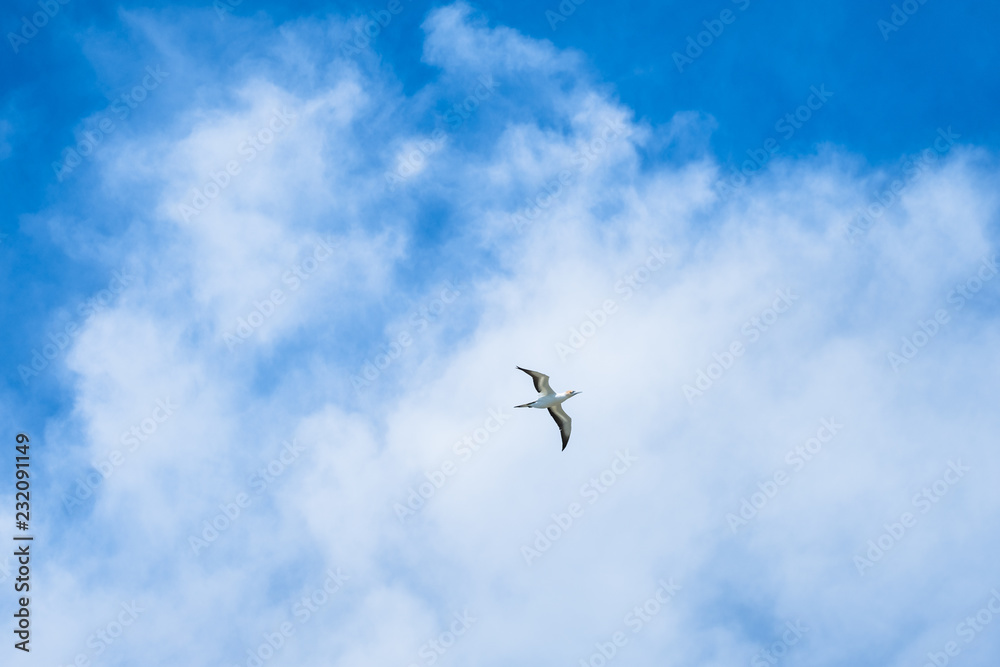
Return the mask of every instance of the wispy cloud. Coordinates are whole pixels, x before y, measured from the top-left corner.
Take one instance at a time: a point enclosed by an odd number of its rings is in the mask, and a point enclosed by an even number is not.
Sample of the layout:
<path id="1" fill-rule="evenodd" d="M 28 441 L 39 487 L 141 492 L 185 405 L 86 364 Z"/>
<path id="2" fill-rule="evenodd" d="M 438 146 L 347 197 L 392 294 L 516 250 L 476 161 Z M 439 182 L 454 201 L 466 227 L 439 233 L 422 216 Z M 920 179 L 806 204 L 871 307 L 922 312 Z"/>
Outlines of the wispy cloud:
<path id="1" fill-rule="evenodd" d="M 719 198 L 720 163 L 706 151 L 681 160 L 659 159 L 657 147 L 696 130 L 685 115 L 663 128 L 636 117 L 579 53 L 490 22 L 466 4 L 431 10 L 422 22 L 421 64 L 438 74 L 415 90 L 340 46 L 354 39 L 353 23 L 333 16 L 279 24 L 204 7 L 218 60 L 201 66 L 186 56 L 185 20 L 168 11 L 141 14 L 171 82 L 154 92 L 175 109 L 168 123 L 129 126 L 86 165 L 93 186 L 66 184 L 42 220 L 79 205 L 93 215 L 139 210 L 117 241 L 98 240 L 109 270 L 135 266 L 119 291 L 76 321 L 77 332 L 38 333 L 39 365 L 60 364 L 73 407 L 46 423 L 48 504 L 38 525 L 48 554 L 38 565 L 38 658 L 56 665 L 96 655 L 87 638 L 117 620 L 122 602 L 137 601 L 143 612 L 100 656 L 110 663 L 407 665 L 412 664 L 558 664 L 570 660 L 630 664 L 737 664 L 772 658 L 828 663 L 903 664 L 954 641 L 955 624 L 984 605 L 996 574 L 992 532 L 997 516 L 997 411 L 987 407 L 998 378 L 997 282 L 979 276 L 980 263 L 995 253 L 996 168 L 987 152 L 957 141 L 894 193 L 894 203 L 856 246 L 843 235 L 883 176 L 856 156 L 828 145 L 809 156 L 768 159 L 734 196 Z M 525 395 L 517 364 L 552 373 L 554 383 L 584 391 L 573 405 L 573 440 L 564 453 L 548 416 L 504 413 Z M 975 468 L 896 545 L 894 532 L 911 497 L 957 460 Z M 480 104 L 394 193 L 384 178 L 430 136 L 441 116 L 472 94 Z M 964 288 L 965 304 L 898 374 L 885 357 Z M 852 559 L 887 532 L 893 551 L 860 577 Z M 111 459 L 134 427 L 148 439 L 133 453 Z M 82 483 L 90 493 L 84 508 L 59 506 Z M 152 407 L 167 397 L 178 407 L 162 422 Z M 405 22 L 382 23 L 372 50 Z M 909 628 L 882 654 L 888 628 Z M 985 629 L 975 643 L 994 648 L 998 641 Z M 516 230 L 511 218 L 536 216 Z M 415 311 L 428 325 L 409 327 Z"/>

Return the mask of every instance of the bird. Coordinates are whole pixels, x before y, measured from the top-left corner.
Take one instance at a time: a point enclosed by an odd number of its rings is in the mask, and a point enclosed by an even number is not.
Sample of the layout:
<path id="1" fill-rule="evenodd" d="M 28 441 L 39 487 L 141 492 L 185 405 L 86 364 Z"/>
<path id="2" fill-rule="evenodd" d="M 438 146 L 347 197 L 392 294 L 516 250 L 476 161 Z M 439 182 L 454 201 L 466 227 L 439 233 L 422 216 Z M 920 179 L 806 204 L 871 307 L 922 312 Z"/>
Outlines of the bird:
<path id="1" fill-rule="evenodd" d="M 571 434 L 572 420 L 564 410 L 561 404 L 570 398 L 583 392 L 572 390 L 556 394 L 549 385 L 549 376 L 542 373 L 515 366 L 520 370 L 532 377 L 535 390 L 539 392 L 539 396 L 535 401 L 521 405 L 515 406 L 515 408 L 527 407 L 532 408 L 547 409 L 559 427 L 562 439 L 562 451 L 566 448 Z"/>

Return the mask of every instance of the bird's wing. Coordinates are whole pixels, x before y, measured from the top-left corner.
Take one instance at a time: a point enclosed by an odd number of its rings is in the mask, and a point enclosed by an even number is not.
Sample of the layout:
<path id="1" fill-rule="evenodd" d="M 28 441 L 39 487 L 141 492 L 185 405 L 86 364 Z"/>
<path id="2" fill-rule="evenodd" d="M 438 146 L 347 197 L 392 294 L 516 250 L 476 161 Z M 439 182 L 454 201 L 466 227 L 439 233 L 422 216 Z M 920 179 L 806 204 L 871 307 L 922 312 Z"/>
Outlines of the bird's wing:
<path id="1" fill-rule="evenodd" d="M 541 395 L 550 395 L 554 393 L 549 384 L 549 376 L 538 372 L 529 370 L 520 367 L 516 367 L 532 377 L 535 389 Z"/>
<path id="2" fill-rule="evenodd" d="M 562 438 L 562 450 L 566 448 L 570 437 L 572 425 L 572 420 L 563 409 L 561 404 L 548 408 L 548 410 L 559 427 Z"/>

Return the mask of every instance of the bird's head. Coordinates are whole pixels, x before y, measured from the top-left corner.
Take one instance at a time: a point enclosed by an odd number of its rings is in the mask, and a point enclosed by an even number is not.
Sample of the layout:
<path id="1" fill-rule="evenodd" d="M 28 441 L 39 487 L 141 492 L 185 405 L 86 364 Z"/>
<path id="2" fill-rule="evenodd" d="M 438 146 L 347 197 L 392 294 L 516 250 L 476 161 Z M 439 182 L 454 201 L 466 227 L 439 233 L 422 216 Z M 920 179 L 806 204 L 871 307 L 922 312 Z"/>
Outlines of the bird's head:
<path id="1" fill-rule="evenodd" d="M 571 397 L 583 392 L 576 391 L 574 390 L 566 391 L 567 397 Z"/>

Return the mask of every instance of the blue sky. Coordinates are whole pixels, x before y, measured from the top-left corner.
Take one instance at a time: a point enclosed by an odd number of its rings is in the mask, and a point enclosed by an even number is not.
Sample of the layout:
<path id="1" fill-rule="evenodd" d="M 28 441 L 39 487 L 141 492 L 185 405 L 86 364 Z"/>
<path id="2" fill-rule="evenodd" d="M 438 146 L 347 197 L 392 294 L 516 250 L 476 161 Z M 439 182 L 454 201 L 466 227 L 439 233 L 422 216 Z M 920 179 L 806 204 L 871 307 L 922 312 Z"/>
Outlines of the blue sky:
<path id="1" fill-rule="evenodd" d="M 891 19 L 892 8 L 856 3 L 819 7 L 790 3 L 741 2 L 708 6 L 673 3 L 626 8 L 585 2 L 553 28 L 543 8 L 533 3 L 476 4 L 492 22 L 582 53 L 588 71 L 639 118 L 655 126 L 667 123 L 677 110 L 691 110 L 712 119 L 710 130 L 689 139 L 688 151 L 654 151 L 649 160 L 683 159 L 709 145 L 713 156 L 725 163 L 737 163 L 775 133 L 774 123 L 806 100 L 811 85 L 825 85 L 833 94 L 832 105 L 782 144 L 783 155 L 809 155 L 826 142 L 858 155 L 870 165 L 893 165 L 904 154 L 921 150 L 936 127 L 952 125 L 966 143 L 995 148 L 999 141 L 992 107 L 1000 95 L 995 68 L 998 48 L 985 26 L 993 25 L 999 10 L 988 5 L 927 3 L 897 31 L 883 33 L 877 21 Z M 108 98 L 132 85 L 132 72 L 120 62 L 154 53 L 156 47 L 123 24 L 121 12 L 153 13 L 187 21 L 186 45 L 197 50 L 206 62 L 226 62 L 240 51 L 226 39 L 234 30 L 246 38 L 296 18 L 361 15 L 384 6 L 295 3 L 271 7 L 249 2 L 197 19 L 205 5 L 64 5 L 35 38 L 4 51 L 5 146 L 10 158 L 3 161 L 4 234 L 22 227 L 22 216 L 60 200 L 68 187 L 54 187 L 51 163 L 71 144 L 80 120 L 107 108 Z M 38 328 L 55 300 L 77 286 L 81 298 L 98 286 L 79 281 L 93 266 L 86 261 L 56 262 L 47 239 L 16 233 L 5 240 L 9 268 L 21 276 L 33 275 L 30 298 L 9 300 L 5 348 L 28 353 L 26 330 Z M 404 10 L 376 39 L 378 56 L 407 92 L 417 91 L 440 74 L 414 56 L 421 48 L 420 24 L 433 5 L 407 2 Z M 726 8 L 738 17 L 681 73 L 672 57 Z M 172 90 L 136 113 L 127 130 L 141 123 L 154 124 L 175 112 L 185 95 Z M 38 11 L 37 3 L 23 2 L 14 4 L 4 17 L 4 34 L 22 31 L 22 18 Z M 98 230 L 114 224 L 114 213 L 96 208 L 85 212 L 104 221 Z M 261 23 L 243 27 L 219 17 L 252 17 Z M 91 51 L 112 46 L 115 52 L 96 57 Z M 27 270 L 36 263 L 63 270 Z M 226 68 L 217 68 L 210 76 L 227 77 Z"/>
<path id="2" fill-rule="evenodd" d="M 998 520 L 997 389 L 998 84 L 997 7 L 936 2 L 814 6 L 748 0 L 682 5 L 379 2 L 371 4 L 92 4 L 16 2 L 5 9 L 0 148 L 4 432 L 31 434 L 36 542 L 33 652 L 18 664 L 422 665 L 677 664 L 918 665 L 946 655 L 957 664 L 988 664 L 1000 646 L 1000 578 L 990 526 Z M 548 415 L 509 408 L 533 397 L 516 364 L 549 373 L 557 390 L 573 389 L 574 438 L 564 453 Z M 14 525 L 12 474 L 1 480 L 4 525 Z M 8 561 L 0 560 L 4 610 L 13 608 Z"/>

